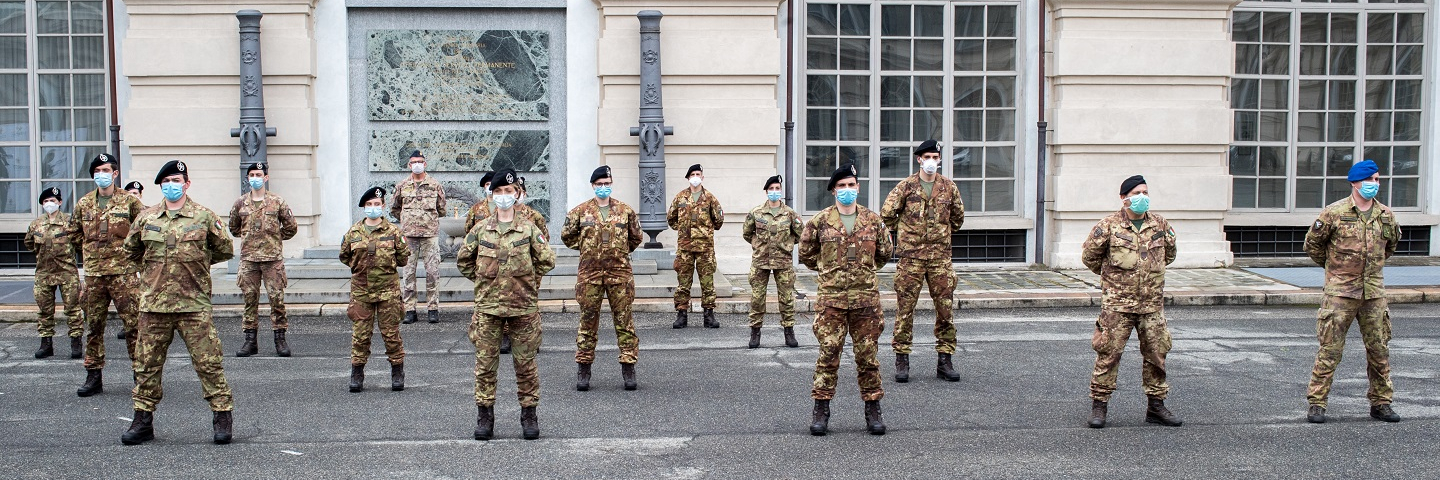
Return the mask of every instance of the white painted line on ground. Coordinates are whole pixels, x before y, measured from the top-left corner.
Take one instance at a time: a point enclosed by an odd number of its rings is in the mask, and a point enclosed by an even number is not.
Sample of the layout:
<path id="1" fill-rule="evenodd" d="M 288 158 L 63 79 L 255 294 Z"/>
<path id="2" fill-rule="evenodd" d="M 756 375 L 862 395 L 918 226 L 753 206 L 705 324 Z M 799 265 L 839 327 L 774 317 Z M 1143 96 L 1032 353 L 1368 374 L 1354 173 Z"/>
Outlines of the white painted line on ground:
<path id="1" fill-rule="evenodd" d="M 283 453 L 296 456 L 300 456 L 304 455 L 304 453 L 296 451 L 290 450 L 281 450 L 281 453 Z"/>
<path id="2" fill-rule="evenodd" d="M 118 419 L 127 422 L 133 422 L 133 420 L 132 418 L 122 417 L 115 417 Z"/>

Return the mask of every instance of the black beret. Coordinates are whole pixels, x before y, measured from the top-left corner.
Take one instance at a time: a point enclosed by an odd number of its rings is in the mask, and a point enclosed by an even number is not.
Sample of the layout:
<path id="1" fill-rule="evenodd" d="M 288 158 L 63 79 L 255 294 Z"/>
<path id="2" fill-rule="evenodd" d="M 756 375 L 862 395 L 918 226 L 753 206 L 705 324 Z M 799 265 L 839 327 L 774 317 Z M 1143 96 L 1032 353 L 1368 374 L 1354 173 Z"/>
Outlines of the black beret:
<path id="1" fill-rule="evenodd" d="M 494 172 L 494 177 L 492 178 L 491 187 L 494 190 L 504 186 L 515 185 L 519 180 L 513 169 L 505 169 Z"/>
<path id="2" fill-rule="evenodd" d="M 94 157 L 90 163 L 89 171 L 93 175 L 96 168 L 104 164 L 111 164 L 113 169 L 114 168 L 118 170 L 119 166 L 118 161 L 114 156 L 107 153 L 100 153 Z"/>
<path id="3" fill-rule="evenodd" d="M 494 172 L 488 172 L 480 178 L 480 183 L 482 186 L 487 183 L 491 183 L 494 176 Z"/>
<path id="4" fill-rule="evenodd" d="M 265 162 L 256 162 L 249 165 L 246 171 L 247 174 L 252 171 L 261 171 L 268 176 L 268 164 Z"/>
<path id="5" fill-rule="evenodd" d="M 590 179 L 590 183 L 594 183 L 600 179 L 605 178 L 612 178 L 611 168 L 608 166 L 600 166 L 593 171 Z"/>
<path id="6" fill-rule="evenodd" d="M 783 182 L 783 178 L 779 175 L 775 175 L 768 178 L 761 190 L 768 190 L 771 185 L 776 184 L 780 184 Z"/>
<path id="7" fill-rule="evenodd" d="M 858 178 L 858 171 L 853 164 L 846 164 L 838 168 L 832 175 L 828 183 L 827 190 L 830 191 L 834 191 L 837 183 L 846 178 Z"/>
<path id="8" fill-rule="evenodd" d="M 144 188 L 142 183 L 137 181 L 131 181 L 124 186 L 123 190 L 138 190 L 143 192 Z"/>
<path id="9" fill-rule="evenodd" d="M 1135 175 L 1123 180 L 1120 191 L 1120 195 L 1127 195 L 1137 186 L 1147 183 L 1143 176 L 1139 175 Z"/>
<path id="10" fill-rule="evenodd" d="M 515 182 L 515 184 L 521 191 L 525 191 L 526 187 L 526 179 L 522 176 L 518 176 Z"/>
<path id="11" fill-rule="evenodd" d="M 409 157 L 410 158 L 426 158 L 422 153 L 420 150 L 414 150 Z"/>
<path id="12" fill-rule="evenodd" d="M 362 208 L 365 207 L 365 203 L 370 200 L 378 198 L 383 200 L 386 195 L 385 189 L 381 187 L 372 187 L 363 193 L 357 206 Z"/>
<path id="13" fill-rule="evenodd" d="M 188 169 L 184 162 L 177 160 L 171 160 L 164 165 L 159 171 L 155 179 L 155 184 L 160 184 L 163 179 L 169 176 L 181 174 L 187 182 L 189 180 Z"/>
<path id="14" fill-rule="evenodd" d="M 931 139 L 923 142 L 914 152 L 915 157 L 927 153 L 941 153 L 938 144 L 935 140 Z"/>
<path id="15" fill-rule="evenodd" d="M 690 166 L 686 173 L 685 177 L 688 178 L 694 173 L 698 171 L 703 173 L 703 167 L 699 164 L 695 164 Z"/>
<path id="16" fill-rule="evenodd" d="M 42 205 L 48 198 L 54 198 L 63 201 L 62 195 L 60 189 L 57 187 L 51 187 L 42 190 L 38 202 Z"/>

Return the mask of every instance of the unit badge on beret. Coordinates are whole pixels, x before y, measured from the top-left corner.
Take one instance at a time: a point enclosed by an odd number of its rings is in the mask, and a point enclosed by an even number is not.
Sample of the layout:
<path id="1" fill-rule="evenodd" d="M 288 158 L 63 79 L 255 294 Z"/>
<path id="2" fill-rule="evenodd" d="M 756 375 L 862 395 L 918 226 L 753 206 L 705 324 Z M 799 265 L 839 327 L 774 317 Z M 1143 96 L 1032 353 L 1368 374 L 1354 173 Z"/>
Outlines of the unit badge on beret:
<path id="1" fill-rule="evenodd" d="M 51 189 L 51 193 L 54 195 L 60 195 L 60 191 L 59 191 L 58 187 L 52 187 Z"/>
<path id="2" fill-rule="evenodd" d="M 179 172 L 184 172 L 186 171 L 186 167 L 184 163 L 183 162 L 179 162 L 176 167 Z"/>

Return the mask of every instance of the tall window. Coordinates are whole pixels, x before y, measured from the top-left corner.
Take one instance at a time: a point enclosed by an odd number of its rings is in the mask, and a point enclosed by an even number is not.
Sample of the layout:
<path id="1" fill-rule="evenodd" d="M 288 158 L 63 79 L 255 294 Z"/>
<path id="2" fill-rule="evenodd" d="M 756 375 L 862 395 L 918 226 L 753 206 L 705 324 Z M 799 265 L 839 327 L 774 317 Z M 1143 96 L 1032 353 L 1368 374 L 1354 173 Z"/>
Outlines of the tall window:
<path id="1" fill-rule="evenodd" d="M 1426 6 L 1423 1 L 1351 1 L 1345 6 L 1307 2 L 1276 1 L 1247 2 L 1234 12 L 1231 35 L 1236 44 L 1236 63 L 1230 99 L 1236 116 L 1229 166 L 1233 179 L 1233 209 L 1286 212 L 1304 209 L 1318 209 L 1349 194 L 1347 173 L 1352 164 L 1369 158 L 1379 165 L 1382 178 L 1381 202 L 1400 209 L 1419 208 L 1423 134 L 1421 110 Z"/>
<path id="2" fill-rule="evenodd" d="M 106 64 L 104 3 L 100 1 L 62 1 L 0 0 L 0 215 L 33 216 L 39 190 L 59 186 L 66 201 L 65 209 L 72 208 L 75 196 L 94 190 L 87 171 L 89 159 L 105 150 L 109 103 Z"/>
<path id="3" fill-rule="evenodd" d="M 945 146 L 948 159 L 941 172 L 956 180 L 969 212 L 1010 213 L 1017 211 L 1016 153 L 1019 57 L 1017 20 L 1018 1 L 966 2 L 879 1 L 862 3 L 808 2 L 806 24 L 806 91 L 804 210 L 814 212 L 834 203 L 826 187 L 830 175 L 840 164 L 855 163 L 860 174 L 860 203 L 877 209 L 889 192 L 901 181 L 918 167 L 911 152 L 922 140 L 935 139 Z"/>

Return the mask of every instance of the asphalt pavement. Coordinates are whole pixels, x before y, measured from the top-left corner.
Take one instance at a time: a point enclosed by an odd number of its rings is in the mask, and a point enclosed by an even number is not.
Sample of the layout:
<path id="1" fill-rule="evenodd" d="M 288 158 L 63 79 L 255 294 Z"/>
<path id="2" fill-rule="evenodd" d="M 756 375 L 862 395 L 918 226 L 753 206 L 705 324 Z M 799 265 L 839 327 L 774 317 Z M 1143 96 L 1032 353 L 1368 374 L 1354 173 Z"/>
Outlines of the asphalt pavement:
<path id="1" fill-rule="evenodd" d="M 638 314 L 641 349 L 638 391 L 622 391 L 613 333 L 604 325 L 591 392 L 574 391 L 574 314 L 547 314 L 539 364 L 541 380 L 540 441 L 521 441 L 513 369 L 501 359 L 495 441 L 471 440 L 476 412 L 473 401 L 473 349 L 465 337 L 466 317 L 448 314 L 442 323 L 405 325 L 407 389 L 392 393 L 378 334 L 364 393 L 347 393 L 350 322 L 340 315 L 292 318 L 292 358 L 277 358 L 264 330 L 259 357 L 234 358 L 241 337 L 238 318 L 217 320 L 227 355 L 223 363 L 235 396 L 235 444 L 210 444 L 210 416 L 181 341 L 175 341 L 164 377 L 167 395 L 156 414 L 156 440 L 142 446 L 122 446 L 118 440 L 132 416 L 123 341 L 109 337 L 105 393 L 86 399 L 73 395 L 85 376 L 79 360 L 68 359 L 68 343 L 57 344 L 57 357 L 36 361 L 34 324 L 16 323 L 0 329 L 0 476 L 12 478 L 941 478 L 1434 478 L 1440 469 L 1440 379 L 1440 305 L 1393 305 L 1394 339 L 1391 343 L 1396 410 L 1405 420 L 1393 425 L 1368 419 L 1362 343 L 1353 327 L 1331 399 L 1330 424 L 1305 424 L 1305 386 L 1315 353 L 1314 307 L 1278 306 L 1173 307 L 1167 310 L 1175 340 L 1169 359 L 1170 406 L 1186 423 L 1175 429 L 1145 423 L 1136 343 L 1129 342 L 1107 429 L 1087 429 L 1089 377 L 1094 356 L 1089 343 L 1097 308 L 957 310 L 962 351 L 955 358 L 963 380 L 954 384 L 933 377 L 933 312 L 919 312 L 911 384 L 894 383 L 888 321 L 880 356 L 886 394 L 882 403 L 889 434 L 867 436 L 848 347 L 828 437 L 808 436 L 815 343 L 807 317 L 798 328 L 801 348 L 784 348 L 773 315 L 760 349 L 748 349 L 744 315 L 720 315 L 724 328 L 672 330 L 670 314 Z"/>

